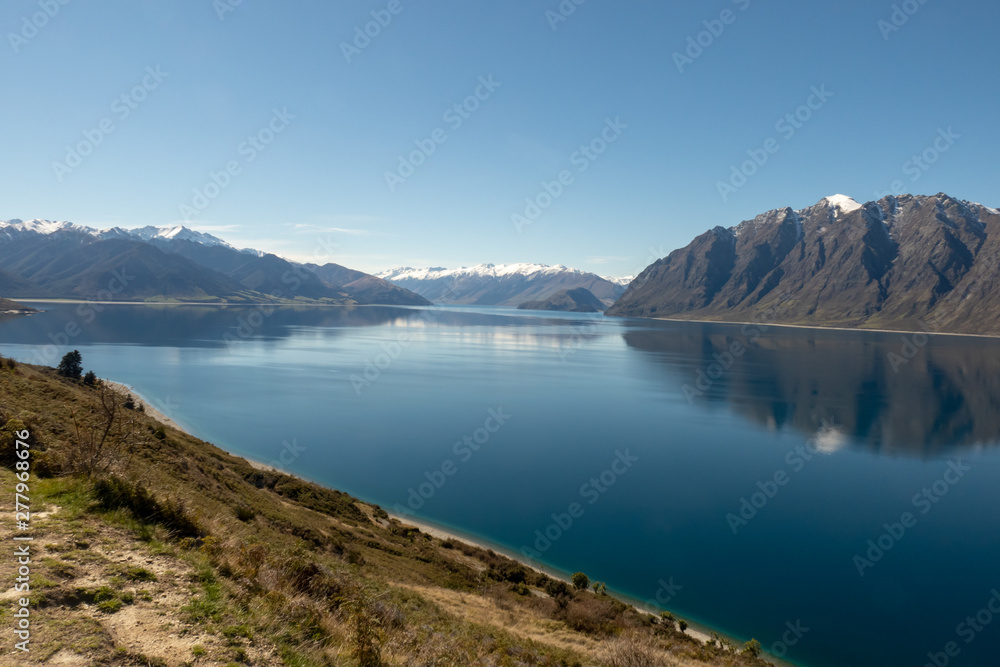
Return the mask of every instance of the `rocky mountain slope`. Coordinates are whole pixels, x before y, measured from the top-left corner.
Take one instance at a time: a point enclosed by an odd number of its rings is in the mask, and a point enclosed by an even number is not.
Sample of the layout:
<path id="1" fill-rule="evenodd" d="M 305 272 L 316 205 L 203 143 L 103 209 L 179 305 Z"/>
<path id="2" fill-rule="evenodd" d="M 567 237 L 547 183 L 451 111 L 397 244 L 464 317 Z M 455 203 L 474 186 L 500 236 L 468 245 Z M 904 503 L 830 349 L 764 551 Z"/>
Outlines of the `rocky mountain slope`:
<path id="1" fill-rule="evenodd" d="M 406 288 L 436 303 L 449 304 L 502 306 L 515 307 L 527 301 L 545 299 L 559 292 L 580 287 L 587 289 L 606 305 L 611 305 L 625 290 L 625 286 L 613 280 L 591 273 L 558 265 L 524 264 L 497 265 L 484 264 L 473 267 L 449 270 L 442 268 L 417 269 L 409 268 L 395 269 L 378 274 L 379 277 Z"/>
<path id="2" fill-rule="evenodd" d="M 609 315 L 665 318 L 771 322 L 792 324 L 1000 334 L 1000 211 L 940 193 L 933 196 L 891 196 L 862 205 L 843 195 L 826 198 L 813 206 L 796 211 L 789 208 L 773 210 L 731 228 L 716 227 L 647 268 L 631 284 L 625 294 L 607 311 Z"/>

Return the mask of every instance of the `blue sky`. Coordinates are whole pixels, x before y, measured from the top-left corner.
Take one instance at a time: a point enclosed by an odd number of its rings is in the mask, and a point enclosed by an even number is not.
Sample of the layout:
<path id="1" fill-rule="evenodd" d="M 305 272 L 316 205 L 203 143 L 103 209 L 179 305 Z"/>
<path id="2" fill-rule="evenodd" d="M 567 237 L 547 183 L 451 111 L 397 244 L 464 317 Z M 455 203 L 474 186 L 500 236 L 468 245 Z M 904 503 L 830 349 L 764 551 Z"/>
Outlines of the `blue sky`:
<path id="1" fill-rule="evenodd" d="M 67 220 L 97 226 L 185 225 L 300 260 L 315 257 L 372 272 L 396 266 L 457 266 L 493 262 L 562 263 L 607 275 L 629 275 L 714 225 L 728 226 L 777 206 L 807 207 L 828 194 L 843 193 L 865 202 L 894 188 L 917 194 L 944 193 L 998 207 L 1000 6 L 983 0 L 807 3 L 786 0 L 722 0 L 689 3 L 614 2 L 598 0 L 493 3 L 472 0 L 301 1 L 9 0 L 0 9 L 0 78 L 7 93 L 1 106 L 0 218 Z M 753 174 L 732 180 L 733 167 Z M 358 30 L 377 36 L 355 41 Z"/>

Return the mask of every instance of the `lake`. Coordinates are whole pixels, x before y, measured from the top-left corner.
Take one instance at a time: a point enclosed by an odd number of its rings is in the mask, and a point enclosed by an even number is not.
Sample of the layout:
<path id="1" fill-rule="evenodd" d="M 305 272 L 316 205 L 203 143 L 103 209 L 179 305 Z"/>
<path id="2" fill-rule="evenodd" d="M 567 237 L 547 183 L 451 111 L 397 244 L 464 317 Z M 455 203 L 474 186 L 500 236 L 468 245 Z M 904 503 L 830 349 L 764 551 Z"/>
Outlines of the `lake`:
<path id="1" fill-rule="evenodd" d="M 1000 339 L 634 320 L 489 308 L 282 308 L 34 304 L 46 313 L 0 320 L 0 354 L 54 366 L 69 349 L 81 350 L 85 368 L 130 385 L 148 401 L 200 437 L 235 453 L 272 464 L 385 507 L 483 539 L 563 572 L 580 571 L 647 606 L 654 604 L 743 640 L 753 637 L 792 663 L 815 666 L 925 665 L 952 643 L 948 665 L 993 665 L 1000 642 L 1000 578 Z"/>

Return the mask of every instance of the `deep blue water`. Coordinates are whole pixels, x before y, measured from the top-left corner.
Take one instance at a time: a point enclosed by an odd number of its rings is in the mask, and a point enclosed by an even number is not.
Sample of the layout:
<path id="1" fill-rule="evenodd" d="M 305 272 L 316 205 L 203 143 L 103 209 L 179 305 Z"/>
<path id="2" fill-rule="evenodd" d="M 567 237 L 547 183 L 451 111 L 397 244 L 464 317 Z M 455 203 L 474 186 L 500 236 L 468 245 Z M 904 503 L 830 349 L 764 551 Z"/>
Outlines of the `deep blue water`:
<path id="1" fill-rule="evenodd" d="M 660 597 L 675 614 L 778 649 L 788 623 L 809 629 L 785 649 L 789 661 L 812 666 L 923 665 L 951 641 L 959 651 L 949 665 L 995 665 L 1000 643 L 1000 620 L 959 625 L 988 606 L 1000 576 L 1000 340 L 937 336 L 910 346 L 901 334 L 658 322 L 480 308 L 281 308 L 264 315 L 252 308 L 185 306 L 85 306 L 45 304 L 43 314 L 0 321 L 0 354 L 53 365 L 70 348 L 82 351 L 85 368 L 124 382 L 194 433 L 233 452 L 268 462 L 397 511 L 415 509 L 416 516 L 476 535 L 514 552 L 529 547 L 540 562 L 563 571 L 579 571 L 641 601 Z M 889 549 L 869 566 L 857 561 L 879 537 Z M 761 506 L 748 521 L 737 520 L 743 497 Z"/>

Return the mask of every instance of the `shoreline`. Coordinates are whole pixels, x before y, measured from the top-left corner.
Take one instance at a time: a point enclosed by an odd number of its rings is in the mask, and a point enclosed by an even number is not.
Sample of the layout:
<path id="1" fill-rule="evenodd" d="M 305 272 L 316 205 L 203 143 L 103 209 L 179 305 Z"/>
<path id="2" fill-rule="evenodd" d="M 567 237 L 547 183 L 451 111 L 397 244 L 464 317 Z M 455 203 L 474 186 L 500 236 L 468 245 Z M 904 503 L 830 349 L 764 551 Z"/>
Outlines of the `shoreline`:
<path id="1" fill-rule="evenodd" d="M 226 307 L 327 307 L 331 308 L 344 307 L 397 307 L 401 308 L 414 307 L 427 307 L 426 305 L 414 304 L 343 304 L 321 303 L 272 302 L 264 301 L 238 302 L 170 301 L 111 301 L 68 299 L 49 299 L 27 298 L 19 301 L 42 304 L 73 304 L 106 305 L 153 306 L 203 306 Z M 29 312 L 41 312 L 37 310 Z"/>
<path id="2" fill-rule="evenodd" d="M 621 319 L 628 319 L 665 322 L 737 325 L 748 325 L 760 327 L 773 327 L 831 331 L 888 333 L 911 334 L 922 334 L 929 337 L 936 336 L 952 336 L 994 339 L 1000 338 L 1000 334 L 979 334 L 955 332 L 943 332 L 915 330 L 880 329 L 857 327 L 844 327 L 758 322 L 752 322 L 720 320 L 689 319 L 649 317 L 621 317 Z"/>
<path id="3" fill-rule="evenodd" d="M 414 527 L 426 534 L 442 540 L 453 540 L 482 549 L 499 553 L 531 570 L 572 585 L 570 574 L 544 564 L 531 561 L 511 549 L 492 542 L 486 538 L 469 534 L 455 528 L 441 525 L 425 519 L 421 519 L 385 510 L 389 517 L 404 525 Z M 163 424 L 200 440 L 200 437 L 150 405 L 144 397 L 126 384 L 104 379 L 108 384 L 132 395 L 136 403 L 141 404 L 146 415 Z M 684 618 L 688 625 L 685 634 L 701 643 L 708 643 L 714 633 L 738 647 L 742 645 L 742 641 L 706 624 Z M 244 455 L 223 450 L 232 456 L 242 459 L 255 469 L 278 472 L 326 488 L 332 488 L 325 484 L 275 467 Z M 641 601 L 634 597 L 610 588 L 609 594 L 644 615 L 659 616 L 640 606 Z M 771 655 L 764 650 L 761 656 L 778 667 L 795 667 L 791 663 Z"/>
<path id="4" fill-rule="evenodd" d="M 58 304 L 77 304 L 151 306 L 204 306 L 227 307 L 317 307 L 322 308 L 369 307 L 415 308 L 442 307 L 472 304 L 340 304 L 314 303 L 236 302 L 127 301 L 103 301 L 72 299 L 55 299 L 21 298 L 16 300 L 23 303 Z M 879 333 L 922 334 L 929 336 L 950 336 L 974 338 L 996 339 L 1000 338 L 1000 334 L 973 333 L 853 327 L 742 321 L 697 319 L 689 319 L 670 317 L 608 316 L 604 312 L 599 313 L 610 319 L 652 321 L 664 322 L 713 324 L 801 329 L 821 331 L 870 332 Z M 32 314 L 40 311 L 6 311 L 0 314 Z M 521 309 L 507 306 L 488 306 L 517 310 Z M 570 313 L 576 315 L 598 314 L 596 313 Z M 561 311 L 533 311 L 553 313 Z"/>

